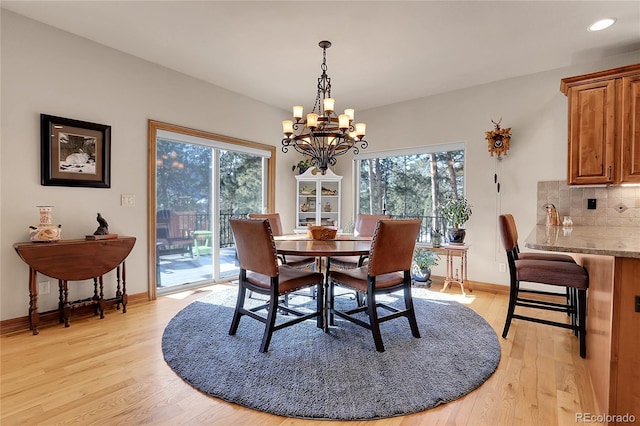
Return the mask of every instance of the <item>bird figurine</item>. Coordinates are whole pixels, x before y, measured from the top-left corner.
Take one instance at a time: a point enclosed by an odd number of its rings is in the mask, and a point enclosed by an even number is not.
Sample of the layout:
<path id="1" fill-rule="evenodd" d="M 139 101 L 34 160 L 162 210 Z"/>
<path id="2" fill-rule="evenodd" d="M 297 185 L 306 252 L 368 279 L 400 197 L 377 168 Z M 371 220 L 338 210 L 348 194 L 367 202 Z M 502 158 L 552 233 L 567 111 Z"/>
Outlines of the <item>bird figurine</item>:
<path id="1" fill-rule="evenodd" d="M 107 221 L 102 217 L 101 213 L 97 213 L 97 220 L 99 224 L 99 226 L 95 232 L 94 231 L 94 235 L 105 235 L 109 234 L 108 226 L 109 226 Z"/>

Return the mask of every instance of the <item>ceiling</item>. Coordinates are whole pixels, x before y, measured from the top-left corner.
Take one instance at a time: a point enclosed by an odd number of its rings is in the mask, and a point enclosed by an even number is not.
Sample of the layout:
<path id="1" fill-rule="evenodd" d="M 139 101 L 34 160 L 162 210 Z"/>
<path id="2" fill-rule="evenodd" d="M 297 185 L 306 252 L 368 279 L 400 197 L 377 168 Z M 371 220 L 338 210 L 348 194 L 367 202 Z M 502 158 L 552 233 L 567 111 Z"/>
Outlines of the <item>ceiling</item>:
<path id="1" fill-rule="evenodd" d="M 322 51 L 318 46 L 319 40 L 329 40 L 334 44 L 327 52 L 327 65 L 337 109 L 351 107 L 361 110 L 552 69 L 590 63 L 612 55 L 640 50 L 640 1 L 258 1 L 3 1 L 3 8 L 263 102 L 286 110 L 296 103 L 310 109 L 315 98 L 317 79 L 321 73 Z M 603 32 L 587 32 L 587 26 L 600 18 L 617 17 L 617 24 Z"/>

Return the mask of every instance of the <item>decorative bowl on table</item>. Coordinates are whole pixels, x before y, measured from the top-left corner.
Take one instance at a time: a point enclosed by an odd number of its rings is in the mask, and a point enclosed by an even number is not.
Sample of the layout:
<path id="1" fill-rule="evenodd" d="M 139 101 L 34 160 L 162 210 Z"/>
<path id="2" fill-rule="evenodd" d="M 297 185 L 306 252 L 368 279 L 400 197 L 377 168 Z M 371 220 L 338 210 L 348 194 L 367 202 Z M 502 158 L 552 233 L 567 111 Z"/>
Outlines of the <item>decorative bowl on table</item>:
<path id="1" fill-rule="evenodd" d="M 328 240 L 335 239 L 337 232 L 337 228 L 329 226 L 319 226 L 313 225 L 308 227 L 307 231 L 308 237 L 317 240 Z"/>

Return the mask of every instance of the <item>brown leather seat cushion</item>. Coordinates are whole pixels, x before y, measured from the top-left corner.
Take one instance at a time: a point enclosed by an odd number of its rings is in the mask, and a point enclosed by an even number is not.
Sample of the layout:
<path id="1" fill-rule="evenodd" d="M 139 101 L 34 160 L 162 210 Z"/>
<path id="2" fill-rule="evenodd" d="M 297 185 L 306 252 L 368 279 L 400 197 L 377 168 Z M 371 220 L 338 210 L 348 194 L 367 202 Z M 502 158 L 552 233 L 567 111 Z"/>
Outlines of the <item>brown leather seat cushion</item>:
<path id="1" fill-rule="evenodd" d="M 580 289 L 586 289 L 589 285 L 589 278 L 586 270 L 581 266 L 574 263 L 539 260 L 525 260 L 521 259 L 516 261 L 517 279 L 523 281 L 573 287 Z"/>
<path id="2" fill-rule="evenodd" d="M 360 256 L 331 256 L 331 266 L 342 269 L 349 269 L 356 268 L 360 259 Z"/>
<path id="3" fill-rule="evenodd" d="M 294 255 L 286 255 L 285 257 L 287 265 L 296 268 L 303 267 L 307 267 L 315 264 L 315 257 L 309 257 Z"/>
<path id="4" fill-rule="evenodd" d="M 281 295 L 307 287 L 323 281 L 323 274 L 318 272 L 312 272 L 300 269 L 296 269 L 287 265 L 279 265 L 279 294 Z M 269 289 L 271 285 L 271 277 L 263 274 L 252 272 L 247 272 L 247 281 L 257 286 L 267 289 Z"/>
<path id="5" fill-rule="evenodd" d="M 349 287 L 364 293 L 367 293 L 367 280 L 368 266 L 353 269 L 349 269 L 342 271 L 331 271 L 331 279 L 343 286 Z M 393 272 L 376 276 L 376 289 L 391 287 L 395 286 L 403 282 L 404 276 L 402 272 Z"/>

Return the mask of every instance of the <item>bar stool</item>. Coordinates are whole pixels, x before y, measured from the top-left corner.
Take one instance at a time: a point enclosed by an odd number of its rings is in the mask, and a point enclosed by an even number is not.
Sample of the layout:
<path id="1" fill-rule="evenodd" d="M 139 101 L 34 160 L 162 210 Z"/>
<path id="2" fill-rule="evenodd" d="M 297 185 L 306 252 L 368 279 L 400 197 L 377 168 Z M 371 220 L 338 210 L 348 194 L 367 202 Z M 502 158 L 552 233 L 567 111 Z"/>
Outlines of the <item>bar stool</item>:
<path id="1" fill-rule="evenodd" d="M 505 217 L 515 238 L 515 254 L 517 260 L 543 260 L 576 263 L 572 256 L 555 253 L 521 252 L 518 243 L 518 235 L 516 223 L 512 214 L 504 214 Z M 570 303 L 574 305 L 577 303 L 577 293 L 575 289 L 567 286 L 566 293 L 567 303 Z M 570 315 L 573 324 L 575 325 L 577 320 L 576 315 Z"/>
<path id="2" fill-rule="evenodd" d="M 510 274 L 510 294 L 508 310 L 502 337 L 506 338 L 513 318 L 569 329 L 577 333 L 579 340 L 581 357 L 586 358 L 586 300 L 589 281 L 587 271 L 581 266 L 571 262 L 533 259 L 522 259 L 518 257 L 517 246 L 517 234 L 514 230 L 513 221 L 502 214 L 499 218 L 499 223 L 503 244 L 507 254 Z M 572 317 L 571 324 L 515 313 L 516 306 L 561 312 L 565 312 Z M 564 293 L 557 292 L 521 289 L 520 282 L 527 282 L 557 286 L 566 288 Z M 534 294 L 546 296 L 558 296 L 564 299 L 566 303 L 558 303 L 545 300 L 524 297 L 520 294 Z M 576 291 L 576 300 L 572 297 L 566 298 L 566 291 Z"/>

